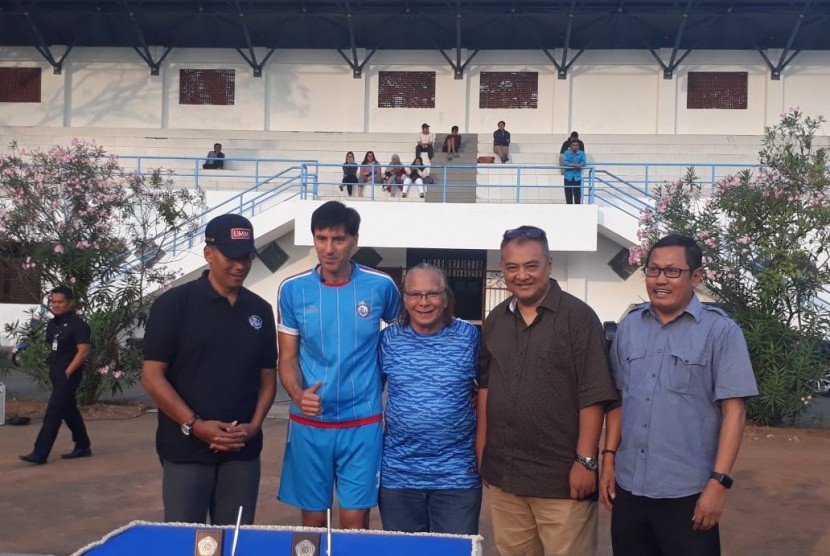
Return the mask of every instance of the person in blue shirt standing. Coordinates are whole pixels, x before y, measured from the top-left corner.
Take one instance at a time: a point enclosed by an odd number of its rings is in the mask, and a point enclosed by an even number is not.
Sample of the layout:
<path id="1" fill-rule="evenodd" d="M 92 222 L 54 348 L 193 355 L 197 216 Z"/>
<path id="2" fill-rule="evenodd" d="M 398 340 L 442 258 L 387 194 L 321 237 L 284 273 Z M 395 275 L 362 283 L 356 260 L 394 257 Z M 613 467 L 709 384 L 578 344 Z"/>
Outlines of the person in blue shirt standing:
<path id="1" fill-rule="evenodd" d="M 568 204 L 581 204 L 582 168 L 588 163 L 584 151 L 580 150 L 580 143 L 578 139 L 572 139 L 570 143 L 570 149 L 565 152 L 561 155 L 562 161 L 561 165 L 565 167 L 564 176 L 564 183 L 566 202 Z"/>
<path id="2" fill-rule="evenodd" d="M 311 228 L 319 265 L 285 280 L 279 290 L 278 339 L 280 350 L 278 369 L 280 380 L 291 400 L 290 419 L 278 497 L 281 501 L 300 508 L 303 526 L 326 526 L 326 510 L 332 506 L 332 491 L 336 487 L 340 513 L 340 528 L 369 529 L 369 510 L 377 504 L 382 435 L 381 379 L 378 360 L 381 321 L 390 322 L 397 318 L 401 302 L 397 286 L 388 275 L 352 262 L 351 257 L 357 246 L 360 218 L 356 210 L 336 201 L 330 201 L 317 208 L 311 216 Z"/>
<path id="3" fill-rule="evenodd" d="M 701 247 L 690 237 L 670 234 L 657 242 L 649 252 L 644 272 L 649 302 L 636 306 L 622 319 L 608 357 L 623 404 L 607 413 L 605 447 L 602 451 L 600 494 L 603 505 L 612 512 L 611 533 L 614 556 L 671 554 L 681 556 L 720 556 L 719 523 L 728 490 L 732 485 L 731 472 L 739 451 L 745 423 L 745 399 L 759 394 L 742 330 L 719 308 L 702 304 L 694 293 L 703 276 Z"/>
<path id="4" fill-rule="evenodd" d="M 384 530 L 477 535 L 482 493 L 475 452 L 476 417 L 472 399 L 478 368 L 479 330 L 468 322 L 454 318 L 454 300 L 443 272 L 432 265 L 419 264 L 407 272 L 403 290 L 404 311 L 400 322 L 383 330 L 380 349 L 381 369 L 387 390 L 379 507 Z"/>

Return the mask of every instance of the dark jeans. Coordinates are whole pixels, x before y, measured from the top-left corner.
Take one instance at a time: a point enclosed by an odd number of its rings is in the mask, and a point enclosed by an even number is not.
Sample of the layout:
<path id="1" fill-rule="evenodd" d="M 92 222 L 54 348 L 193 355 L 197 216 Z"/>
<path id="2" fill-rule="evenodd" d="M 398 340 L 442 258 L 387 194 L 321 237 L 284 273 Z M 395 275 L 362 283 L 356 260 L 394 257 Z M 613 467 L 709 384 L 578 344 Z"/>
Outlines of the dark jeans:
<path id="1" fill-rule="evenodd" d="M 427 152 L 428 156 L 431 162 L 434 155 L 434 150 L 433 145 L 429 145 L 428 147 L 424 147 L 420 145 L 416 145 L 415 158 L 420 157 L 423 152 Z"/>
<path id="2" fill-rule="evenodd" d="M 344 175 L 342 182 L 343 186 L 345 186 L 348 192 L 348 196 L 352 196 L 353 192 L 353 185 L 358 183 L 358 179 L 356 175 Z"/>
<path id="3" fill-rule="evenodd" d="M 707 531 L 693 531 L 692 517 L 699 494 L 675 499 L 655 499 L 633 495 L 617 485 L 611 524 L 612 547 L 614 556 L 720 556 L 719 530 L 717 526 Z"/>
<path id="4" fill-rule="evenodd" d="M 381 487 L 378 502 L 383 528 L 389 531 L 445 533 L 471 535 L 478 534 L 478 529 L 482 492 L 482 488 L 460 489 L 392 489 Z"/>
<path id="5" fill-rule="evenodd" d="M 163 474 L 162 492 L 164 508 L 164 518 L 166 522 L 205 523 L 208 516 L 212 525 L 231 525 L 236 523 L 239 506 L 243 507 L 241 524 L 253 524 L 257 502 L 260 479 L 260 458 L 252 460 L 238 460 L 212 464 L 178 463 L 162 460 Z"/>
<path id="6" fill-rule="evenodd" d="M 43 458 L 48 458 L 58 434 L 62 421 L 65 421 L 72 434 L 72 438 L 76 448 L 89 448 L 91 443 L 82 417 L 77 407 L 76 393 L 82 378 L 82 370 L 77 370 L 67 379 L 64 368 L 50 366 L 50 379 L 52 383 L 52 389 L 44 417 L 42 426 L 35 442 L 33 453 Z"/>
<path id="7" fill-rule="evenodd" d="M 566 204 L 581 204 L 581 181 L 577 180 L 570 180 L 566 178 L 564 179 L 565 191 Z"/>

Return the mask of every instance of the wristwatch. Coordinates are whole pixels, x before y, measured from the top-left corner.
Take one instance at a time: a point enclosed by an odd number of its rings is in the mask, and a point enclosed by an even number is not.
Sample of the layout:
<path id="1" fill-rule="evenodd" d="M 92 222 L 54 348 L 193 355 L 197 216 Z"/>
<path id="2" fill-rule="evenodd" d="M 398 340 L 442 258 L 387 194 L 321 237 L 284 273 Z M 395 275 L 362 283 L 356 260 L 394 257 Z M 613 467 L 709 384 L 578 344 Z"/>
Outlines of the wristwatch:
<path id="1" fill-rule="evenodd" d="M 182 433 L 187 436 L 190 436 L 192 432 L 193 426 L 196 421 L 200 419 L 200 417 L 198 414 L 194 414 L 188 421 L 180 426 Z"/>
<path id="2" fill-rule="evenodd" d="M 579 462 L 582 465 L 589 471 L 598 471 L 598 459 L 594 458 L 581 456 L 577 454 L 575 457 L 575 461 Z"/>
<path id="3" fill-rule="evenodd" d="M 713 471 L 710 475 L 710 479 L 714 480 L 721 484 L 724 488 L 729 489 L 733 486 L 733 479 L 729 476 L 725 474 L 720 473 Z"/>

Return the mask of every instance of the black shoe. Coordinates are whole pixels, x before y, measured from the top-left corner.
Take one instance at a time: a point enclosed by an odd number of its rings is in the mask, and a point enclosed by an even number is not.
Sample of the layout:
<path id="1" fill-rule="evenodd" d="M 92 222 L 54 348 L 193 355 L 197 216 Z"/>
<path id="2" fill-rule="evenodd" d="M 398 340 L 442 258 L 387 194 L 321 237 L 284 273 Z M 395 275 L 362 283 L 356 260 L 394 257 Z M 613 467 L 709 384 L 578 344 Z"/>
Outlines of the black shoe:
<path id="1" fill-rule="evenodd" d="M 60 455 L 62 459 L 75 459 L 85 457 L 90 457 L 92 454 L 90 447 L 82 448 L 76 448 L 72 452 Z"/>
<path id="2" fill-rule="evenodd" d="M 19 456 L 19 459 L 26 462 L 38 465 L 47 464 L 47 457 L 42 457 L 38 455 L 33 452 L 29 454 Z"/>

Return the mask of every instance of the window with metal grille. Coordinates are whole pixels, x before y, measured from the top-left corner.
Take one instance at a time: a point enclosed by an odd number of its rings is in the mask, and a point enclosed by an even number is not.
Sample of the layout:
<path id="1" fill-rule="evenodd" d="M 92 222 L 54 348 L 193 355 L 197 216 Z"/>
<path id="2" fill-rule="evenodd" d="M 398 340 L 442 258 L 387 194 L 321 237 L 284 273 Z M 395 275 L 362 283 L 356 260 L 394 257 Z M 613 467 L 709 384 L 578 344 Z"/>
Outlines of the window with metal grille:
<path id="1" fill-rule="evenodd" d="M 480 76 L 479 97 L 479 108 L 486 109 L 536 109 L 538 105 L 538 72 L 482 72 Z"/>
<path id="2" fill-rule="evenodd" d="M 436 72 L 393 72 L 379 71 L 378 102 L 378 108 L 435 108 L 435 92 Z"/>
<path id="3" fill-rule="evenodd" d="M 22 269 L 23 260 L 19 258 L 8 258 L 4 257 L 0 259 L 0 303 L 37 303 L 41 300 L 38 291 L 38 282 L 35 275 Z"/>
<path id="4" fill-rule="evenodd" d="M 235 69 L 181 69 L 180 74 L 180 104 L 193 105 L 234 105 L 235 99 Z"/>
<path id="5" fill-rule="evenodd" d="M 41 68 L 0 68 L 0 102 L 19 103 L 41 103 Z"/>
<path id="6" fill-rule="evenodd" d="M 748 72 L 688 72 L 687 109 L 747 109 L 748 83 Z"/>

